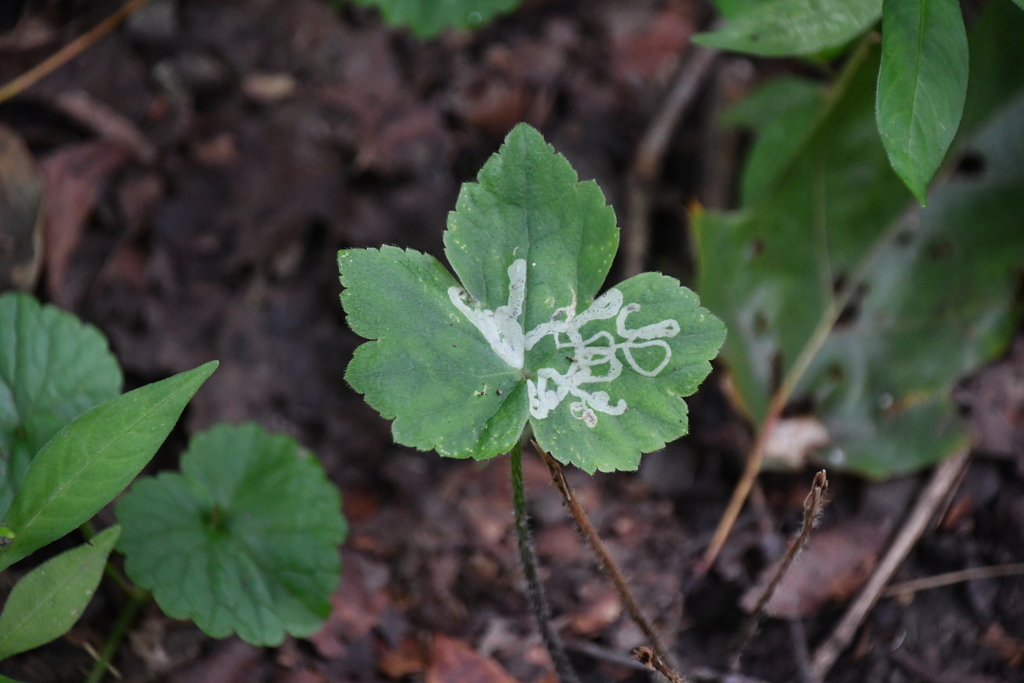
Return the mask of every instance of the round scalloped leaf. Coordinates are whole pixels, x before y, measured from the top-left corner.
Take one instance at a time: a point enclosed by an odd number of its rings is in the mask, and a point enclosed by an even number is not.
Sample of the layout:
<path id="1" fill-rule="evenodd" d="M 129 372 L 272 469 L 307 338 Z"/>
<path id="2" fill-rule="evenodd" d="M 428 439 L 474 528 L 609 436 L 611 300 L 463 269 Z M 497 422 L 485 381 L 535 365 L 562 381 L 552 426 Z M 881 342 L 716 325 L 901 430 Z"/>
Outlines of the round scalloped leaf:
<path id="1" fill-rule="evenodd" d="M 479 27 L 500 14 L 510 12 L 518 6 L 521 0 L 356 0 L 362 4 L 377 6 L 388 24 L 406 26 L 419 35 L 425 37 L 433 37 L 449 27 L 457 27 L 470 29 Z"/>
<path id="2" fill-rule="evenodd" d="M 619 242 L 614 214 L 595 182 L 581 182 L 567 161 L 548 146 L 537 131 L 521 123 L 479 173 L 478 182 L 464 184 L 444 238 L 448 258 L 461 280 L 461 285 L 431 256 L 394 248 L 345 250 L 339 253 L 343 303 L 351 330 L 373 341 L 358 348 L 345 377 L 385 418 L 394 419 L 393 436 L 399 443 L 453 457 L 487 458 L 510 450 L 529 419 L 540 444 L 555 457 L 589 472 L 636 469 L 641 453 L 657 449 L 688 431 L 684 400 L 705 377 L 726 333 L 721 322 L 699 307 L 697 297 L 674 280 L 657 274 L 644 274 L 598 296 Z"/>
<path id="3" fill-rule="evenodd" d="M 340 577 L 339 547 L 348 529 L 340 511 L 340 497 L 314 456 L 285 435 L 268 433 L 256 424 L 220 426 L 195 436 L 181 460 L 181 474 L 169 472 L 137 481 L 115 509 L 123 530 L 118 547 L 126 556 L 125 571 L 134 582 L 151 591 L 165 614 L 178 619 L 192 619 L 207 635 L 222 638 L 234 633 L 251 644 L 271 646 L 280 644 L 287 633 L 301 638 L 315 633 L 330 610 L 330 596 Z"/>
<path id="4" fill-rule="evenodd" d="M 30 294 L 8 293 L 0 296 L 0 518 L 4 514 L 33 457 L 59 430 L 85 411 L 119 394 L 122 381 L 121 370 L 104 337 L 95 327 L 82 323 L 74 316 L 51 305 L 40 305 Z"/>

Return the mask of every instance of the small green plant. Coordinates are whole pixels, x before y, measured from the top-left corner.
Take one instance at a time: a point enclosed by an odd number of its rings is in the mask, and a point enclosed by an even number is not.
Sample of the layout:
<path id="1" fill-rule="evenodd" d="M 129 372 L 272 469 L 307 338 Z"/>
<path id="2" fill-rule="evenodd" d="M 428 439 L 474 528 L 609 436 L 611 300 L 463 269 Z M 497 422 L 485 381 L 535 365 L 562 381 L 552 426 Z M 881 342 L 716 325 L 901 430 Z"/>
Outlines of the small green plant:
<path id="1" fill-rule="evenodd" d="M 528 580 L 532 571 L 520 466 L 520 443 L 527 425 L 541 447 L 562 463 L 572 464 L 588 472 L 636 469 L 641 455 L 687 433 L 687 410 L 683 397 L 693 393 L 707 374 L 725 336 L 724 325 L 699 305 L 697 296 L 670 277 L 651 272 L 636 276 L 599 294 L 619 244 L 615 216 L 594 181 L 580 182 L 571 166 L 531 127 L 520 123 L 480 171 L 477 183 L 464 183 L 444 236 L 446 254 L 458 281 L 432 256 L 391 247 L 339 251 L 343 304 L 351 329 L 371 341 L 357 348 L 345 377 L 383 417 L 391 419 L 396 442 L 450 457 L 483 459 L 510 452 L 519 539 Z M 535 595 L 534 606 L 544 630 L 543 602 Z M 561 656 L 548 640 L 557 665 Z M 573 675 L 560 666 L 563 680 Z"/>
<path id="2" fill-rule="evenodd" d="M 361 4 L 378 7 L 385 21 L 391 25 L 407 27 L 420 36 L 429 38 L 437 35 L 447 28 L 457 27 L 467 29 L 479 28 L 500 14 L 510 12 L 520 5 L 521 0 L 355 0 Z"/>
<path id="3" fill-rule="evenodd" d="M 194 617 L 198 625 L 215 638 L 235 632 L 252 643 L 279 644 L 286 633 L 309 636 L 327 614 L 329 595 L 341 575 L 337 548 L 346 533 L 338 495 L 314 458 L 285 436 L 267 434 L 257 426 L 220 427 L 197 437 L 183 460 L 184 475 L 165 473 L 155 480 L 142 480 L 116 507 L 120 524 L 93 535 L 89 520 L 133 481 L 164 441 L 192 396 L 217 367 L 216 361 L 118 396 L 122 373 L 98 330 L 51 306 L 41 306 L 27 294 L 0 295 L 0 441 L 1 571 L 80 526 L 88 542 L 38 565 L 18 582 L 0 613 L 0 660 L 62 636 L 79 619 L 105 571 L 120 576 L 107 559 L 119 540 L 130 578 L 155 594 L 157 602 L 175 617 Z M 110 657 L 132 616 L 149 594 L 119 578 L 130 599 L 104 654 Z M 89 681 L 99 681 L 106 661 L 99 662 Z"/>
<path id="4" fill-rule="evenodd" d="M 181 460 L 181 473 L 165 472 L 156 477 L 139 479 L 115 509 L 123 528 L 118 548 L 126 554 L 125 572 L 134 583 L 153 592 L 154 598 L 168 617 L 193 620 L 205 633 L 222 639 L 236 632 L 245 641 L 260 645 L 280 645 L 286 633 L 303 638 L 316 632 L 330 612 L 330 596 L 340 578 L 339 548 L 347 529 L 340 511 L 340 497 L 315 457 L 285 435 L 268 433 L 256 424 L 238 426 L 221 425 L 193 437 Z"/>

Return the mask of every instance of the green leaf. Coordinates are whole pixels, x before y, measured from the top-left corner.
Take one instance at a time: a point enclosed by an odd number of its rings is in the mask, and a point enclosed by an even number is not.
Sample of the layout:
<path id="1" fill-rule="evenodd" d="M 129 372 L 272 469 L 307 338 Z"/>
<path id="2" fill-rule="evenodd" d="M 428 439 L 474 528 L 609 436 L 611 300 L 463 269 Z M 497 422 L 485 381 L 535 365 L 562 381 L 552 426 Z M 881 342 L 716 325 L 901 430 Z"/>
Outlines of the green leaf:
<path id="1" fill-rule="evenodd" d="M 1024 10 L 1024 0 L 1013 0 L 1015 4 L 1023 10 Z"/>
<path id="2" fill-rule="evenodd" d="M 938 461 L 967 441 L 966 433 L 948 397 L 956 381 L 1004 348 L 1013 325 L 1013 283 L 1024 257 L 1024 234 L 1019 229 L 1019 217 L 1024 211 L 1024 109 L 1019 98 L 972 143 L 972 154 L 984 171 L 958 174 L 933 196 L 929 209 L 907 213 L 911 196 L 888 165 L 886 153 L 873 130 L 872 92 L 878 54 L 865 61 L 830 105 L 825 103 L 800 152 L 780 172 L 773 160 L 757 174 L 778 174 L 769 191 L 744 211 L 731 214 L 708 213 L 695 217 L 701 269 L 699 290 L 708 308 L 725 319 L 731 333 L 723 350 L 737 398 L 758 423 L 764 418 L 770 397 L 802 353 L 815 350 L 813 339 L 843 294 L 851 294 L 850 305 L 813 356 L 794 393 L 814 406 L 832 435 L 832 446 L 821 454 L 830 464 L 877 478 L 910 471 Z M 1005 41 L 1020 40 L 1008 32 Z"/>
<path id="3" fill-rule="evenodd" d="M 107 341 L 96 328 L 82 323 L 74 316 L 50 305 L 42 306 L 29 294 L 7 293 L 0 296 L 0 519 L 5 512 L 33 457 L 58 430 L 83 412 L 119 393 L 122 379 L 119 365 L 108 349 Z"/>
<path id="4" fill-rule="evenodd" d="M 753 10 L 772 0 L 714 0 L 714 5 L 720 15 L 728 19 L 733 19 Z"/>
<path id="5" fill-rule="evenodd" d="M 510 450 L 529 419 L 540 444 L 560 460 L 588 470 L 636 469 L 641 452 L 654 450 L 687 432 L 686 408 L 682 398 L 696 390 L 724 337 L 723 325 L 698 306 L 697 297 L 670 278 L 650 274 L 631 279 L 595 299 L 611 264 L 619 240 L 614 215 L 595 182 L 580 182 L 570 165 L 531 127 L 520 124 L 480 172 L 477 183 L 464 184 L 444 238 L 448 259 L 461 281 L 461 285 L 432 256 L 386 247 L 378 250 L 350 250 L 339 252 L 343 304 L 352 330 L 373 341 L 358 348 L 345 377 L 385 418 L 394 419 L 393 434 L 397 442 L 450 457 L 487 458 Z"/>
<path id="6" fill-rule="evenodd" d="M 519 5 L 521 0 L 356 0 L 362 4 L 378 7 L 388 24 L 408 27 L 420 36 L 433 37 L 449 27 L 476 28 L 492 20 L 495 16 L 512 11 Z"/>
<path id="7" fill-rule="evenodd" d="M 107 401 L 79 416 L 49 441 L 34 459 L 7 513 L 6 525 L 15 535 L 15 539 L 0 552 L 0 569 L 5 568 L 85 522 L 124 489 L 151 459 L 172 429 L 188 401 L 218 366 L 214 360 L 192 370 L 140 388 Z"/>
<path id="8" fill-rule="evenodd" d="M 11 592 L 0 616 L 0 660 L 40 646 L 62 636 L 77 622 L 98 586 L 108 557 L 120 532 L 120 527 L 114 526 L 98 534 L 88 543 L 63 553 L 38 566 L 18 582 Z"/>
<path id="9" fill-rule="evenodd" d="M 134 582 L 152 591 L 160 607 L 172 618 L 193 620 L 207 634 L 221 639 L 235 633 L 253 645 L 280 645 L 286 633 L 303 638 L 317 631 L 330 610 L 329 598 L 341 575 L 338 547 L 346 535 L 346 524 L 340 512 L 340 497 L 314 456 L 285 435 L 269 434 L 255 424 L 234 427 L 222 425 L 195 436 L 181 460 L 181 474 L 168 472 L 138 480 L 117 505 L 116 513 L 124 529 L 119 548 L 126 554 L 125 571 Z"/>
<path id="10" fill-rule="evenodd" d="M 800 151 L 806 140 L 807 131 L 812 130 L 824 104 L 824 94 L 820 85 L 795 77 L 781 77 L 767 83 L 725 114 L 722 119 L 723 123 L 753 128 L 756 132 L 756 139 L 748 153 L 745 169 L 741 182 L 741 206 L 751 206 L 767 195 L 780 174 Z"/>
<path id="11" fill-rule="evenodd" d="M 762 4 L 729 21 L 725 27 L 716 31 L 698 34 L 693 37 L 693 42 L 710 47 L 766 56 L 810 55 L 825 49 L 843 45 L 864 32 L 882 16 L 882 0 L 773 0 Z"/>
<path id="12" fill-rule="evenodd" d="M 958 0 L 884 0 L 883 33 L 881 66 L 878 74 L 876 118 L 882 141 L 894 169 L 921 202 L 925 203 L 928 183 L 941 163 L 955 135 L 962 115 L 968 82 L 968 42 Z"/>
<path id="13" fill-rule="evenodd" d="M 1024 33 L 1024 15 L 1007 0 L 991 0 L 972 28 L 969 44 L 970 60 L 970 72 L 967 95 L 959 135 L 964 138 L 977 129 L 997 107 L 1010 99 L 1024 81 L 1024 40 L 1019 40 Z"/>

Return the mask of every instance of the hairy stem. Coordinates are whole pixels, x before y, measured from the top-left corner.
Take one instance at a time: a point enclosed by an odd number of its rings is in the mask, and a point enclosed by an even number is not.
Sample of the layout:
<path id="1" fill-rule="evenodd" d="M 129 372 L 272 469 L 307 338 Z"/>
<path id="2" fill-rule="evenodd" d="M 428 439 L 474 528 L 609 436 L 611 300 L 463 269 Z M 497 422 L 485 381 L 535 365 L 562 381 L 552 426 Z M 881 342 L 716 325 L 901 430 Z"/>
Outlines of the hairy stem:
<path id="1" fill-rule="evenodd" d="M 585 511 L 576 498 L 566 479 L 560 463 L 547 453 L 534 441 L 532 445 L 545 461 L 552 475 L 553 482 L 560 491 L 573 518 L 592 551 L 597 557 L 600 564 L 612 580 L 628 612 L 650 643 L 650 649 L 662 663 L 672 661 L 667 649 L 662 642 L 657 632 L 640 607 L 624 575 L 612 558 Z"/>
<path id="2" fill-rule="evenodd" d="M 148 601 L 148 597 L 142 598 L 132 595 L 119 616 L 104 646 L 85 683 L 100 683 L 110 667 L 111 662 L 125 634 L 132 623 L 140 608 Z"/>
<path id="3" fill-rule="evenodd" d="M 550 654 L 558 676 L 562 683 L 578 683 L 578 678 L 569 661 L 563 645 L 551 621 L 551 614 L 538 573 L 538 566 L 530 532 L 523 477 L 521 447 L 518 441 L 510 452 L 511 476 L 515 521 L 515 528 L 521 562 L 528 587 L 528 595 L 531 608 L 538 623 L 541 635 Z"/>

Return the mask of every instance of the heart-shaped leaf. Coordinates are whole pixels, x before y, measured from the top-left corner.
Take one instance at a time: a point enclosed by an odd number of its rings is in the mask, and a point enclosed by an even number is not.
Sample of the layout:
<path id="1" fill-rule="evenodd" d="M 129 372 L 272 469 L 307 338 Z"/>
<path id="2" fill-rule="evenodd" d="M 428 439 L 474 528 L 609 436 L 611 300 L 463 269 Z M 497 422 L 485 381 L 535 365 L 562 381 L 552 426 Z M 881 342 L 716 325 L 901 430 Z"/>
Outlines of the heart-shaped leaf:
<path id="1" fill-rule="evenodd" d="M 124 529 L 118 548 L 126 554 L 125 571 L 134 582 L 152 591 L 159 606 L 172 618 L 191 619 L 207 634 L 221 639 L 235 632 L 245 641 L 259 645 L 279 645 L 287 634 L 303 637 L 315 633 L 330 610 L 329 596 L 340 580 L 339 544 L 345 539 L 346 525 L 340 511 L 340 497 L 314 456 L 285 435 L 269 434 L 255 424 L 237 426 L 222 425 L 195 436 L 181 459 L 181 473 L 163 472 L 158 477 L 139 479 L 117 505 L 116 514 Z"/>
<path id="2" fill-rule="evenodd" d="M 378 250 L 347 250 L 339 253 L 343 304 L 352 330 L 373 341 L 358 348 L 345 377 L 385 418 L 394 418 L 393 433 L 397 442 L 453 457 L 487 458 L 510 450 L 529 419 L 540 445 L 555 457 L 589 472 L 636 469 L 640 456 L 687 432 L 685 396 L 691 394 L 705 377 L 725 335 L 723 324 L 700 307 L 696 296 L 673 279 L 654 273 L 637 276 L 597 296 L 619 243 L 615 217 L 595 182 L 580 182 L 570 165 L 531 127 L 521 123 L 479 173 L 478 182 L 464 184 L 445 235 L 446 255 L 462 282 L 456 281 L 434 257 L 389 247 Z"/>
<path id="3" fill-rule="evenodd" d="M 520 4 L 521 0 L 356 0 L 362 4 L 379 7 L 386 21 L 393 25 L 407 26 L 421 36 L 432 37 L 449 27 L 476 28 L 488 22 L 498 14 L 510 12 Z"/>
<path id="4" fill-rule="evenodd" d="M 19 581 L 10 594 L 0 616 L 0 659 L 43 645 L 63 635 L 77 622 L 98 586 L 108 557 L 121 529 L 115 525 L 96 535 L 90 542 L 56 556 L 37 567 Z"/>
<path id="5" fill-rule="evenodd" d="M 120 367 L 108 348 L 107 341 L 96 328 L 82 323 L 74 316 L 49 305 L 41 306 L 30 294 L 8 293 L 0 296 L 0 519 L 4 514 L 34 456 L 58 430 L 80 414 L 119 393 L 122 380 Z"/>

